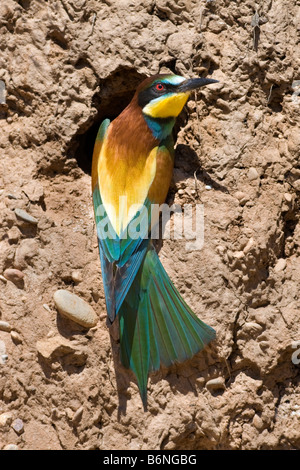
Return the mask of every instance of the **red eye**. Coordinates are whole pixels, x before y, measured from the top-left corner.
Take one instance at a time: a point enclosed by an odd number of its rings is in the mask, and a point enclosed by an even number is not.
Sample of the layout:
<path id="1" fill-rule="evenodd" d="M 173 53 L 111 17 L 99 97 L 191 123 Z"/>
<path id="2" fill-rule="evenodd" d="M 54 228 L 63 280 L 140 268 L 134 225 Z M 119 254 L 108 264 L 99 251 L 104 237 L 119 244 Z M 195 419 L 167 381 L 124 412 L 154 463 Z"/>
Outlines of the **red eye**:
<path id="1" fill-rule="evenodd" d="M 157 83 L 155 87 L 157 89 L 155 90 L 161 91 L 165 90 L 165 85 L 164 85 L 161 83 Z"/>

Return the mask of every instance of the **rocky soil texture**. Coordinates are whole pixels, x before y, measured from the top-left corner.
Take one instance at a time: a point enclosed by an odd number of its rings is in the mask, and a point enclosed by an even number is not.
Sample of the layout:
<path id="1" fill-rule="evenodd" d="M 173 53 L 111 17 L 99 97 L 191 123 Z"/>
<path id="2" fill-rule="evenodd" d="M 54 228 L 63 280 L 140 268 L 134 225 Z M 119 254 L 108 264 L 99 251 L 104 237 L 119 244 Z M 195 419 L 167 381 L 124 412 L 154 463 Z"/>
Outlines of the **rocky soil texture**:
<path id="1" fill-rule="evenodd" d="M 300 172 L 299 160 L 300 136 L 300 4 L 299 0 L 236 1 L 222 0 L 6 0 L 0 4 L 0 217 L 0 449 L 300 449 L 300 386 L 299 382 L 300 334 L 300 235 L 299 212 Z M 90 169 L 95 134 L 103 117 L 114 118 L 128 103 L 138 83 L 146 76 L 168 70 L 191 78 L 201 75 L 217 78 L 221 83 L 201 90 L 190 100 L 179 122 L 174 181 L 167 202 L 203 204 L 205 217 L 205 242 L 202 250 L 190 251 L 185 240 L 163 240 L 160 257 L 177 288 L 199 317 L 217 330 L 217 340 L 187 363 L 163 369 L 149 377 L 149 409 L 144 413 L 134 377 L 119 364 L 117 332 L 107 328 L 105 306 L 91 200 Z M 53 296 L 61 288 L 85 301 L 84 315 L 91 313 L 90 323 L 79 324 L 61 314 Z"/>

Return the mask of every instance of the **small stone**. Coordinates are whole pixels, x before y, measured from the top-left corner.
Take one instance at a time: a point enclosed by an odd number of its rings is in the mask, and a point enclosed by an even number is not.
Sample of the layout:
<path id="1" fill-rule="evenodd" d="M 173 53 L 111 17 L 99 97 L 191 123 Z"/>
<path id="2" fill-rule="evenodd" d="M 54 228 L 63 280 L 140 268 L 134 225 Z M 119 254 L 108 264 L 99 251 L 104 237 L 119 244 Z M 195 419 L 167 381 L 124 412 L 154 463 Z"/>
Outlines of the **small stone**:
<path id="1" fill-rule="evenodd" d="M 245 205 L 249 200 L 249 196 L 243 192 L 242 191 L 238 191 L 233 194 L 233 196 L 237 199 L 238 199 L 240 205 Z"/>
<path id="2" fill-rule="evenodd" d="M 38 352 L 43 358 L 47 360 L 51 360 L 55 357 L 60 357 L 71 353 L 75 353 L 76 349 L 72 343 L 72 342 L 62 337 L 57 335 L 57 336 L 52 337 L 37 341 L 36 346 Z"/>
<path id="3" fill-rule="evenodd" d="M 8 359 L 8 355 L 6 354 L 2 354 L 0 357 L 0 364 L 4 365 L 7 361 Z"/>
<path id="4" fill-rule="evenodd" d="M 81 272 L 79 271 L 73 271 L 71 275 L 71 277 L 74 283 L 78 283 L 82 282 L 83 278 Z"/>
<path id="5" fill-rule="evenodd" d="M 11 330 L 11 326 L 8 322 L 4 321 L 0 321 L 0 330 L 8 332 L 12 331 Z"/>
<path id="6" fill-rule="evenodd" d="M 249 180 L 252 181 L 258 178 L 259 176 L 258 172 L 257 171 L 254 167 L 251 167 L 249 170 L 247 175 Z"/>
<path id="7" fill-rule="evenodd" d="M 277 273 L 284 270 L 286 266 L 286 260 L 284 258 L 280 258 L 277 262 L 274 268 L 274 271 Z"/>
<path id="8" fill-rule="evenodd" d="M 246 322 L 243 326 L 243 330 L 245 331 L 253 334 L 254 333 L 258 334 L 263 328 L 261 325 L 255 322 Z"/>
<path id="9" fill-rule="evenodd" d="M 14 420 L 12 424 L 12 427 L 17 434 L 19 435 L 23 433 L 24 431 L 24 426 L 23 421 L 19 418 L 18 418 Z"/>
<path id="10" fill-rule="evenodd" d="M 240 191 L 236 191 L 233 195 L 234 197 L 240 201 L 245 198 L 246 194 L 244 192 Z"/>
<path id="11" fill-rule="evenodd" d="M 83 407 L 81 407 L 77 409 L 73 416 L 72 420 L 73 424 L 77 425 L 80 421 L 82 417 L 83 413 Z"/>
<path id="12" fill-rule="evenodd" d="M 6 445 L 3 449 L 4 450 L 19 450 L 18 446 L 15 444 L 10 444 Z"/>
<path id="13" fill-rule="evenodd" d="M 242 259 L 244 256 L 245 255 L 243 251 L 236 251 L 238 252 L 234 252 L 233 257 L 234 255 L 234 258 L 238 259 Z"/>
<path id="14" fill-rule="evenodd" d="M 254 427 L 258 430 L 261 430 L 263 426 L 263 422 L 261 418 L 262 417 L 259 417 L 256 413 L 253 418 L 253 423 Z"/>
<path id="15" fill-rule="evenodd" d="M 255 245 L 255 242 L 253 238 L 250 238 L 247 243 L 243 250 L 243 251 L 246 255 Z"/>
<path id="16" fill-rule="evenodd" d="M 14 343 L 17 344 L 21 344 L 23 340 L 22 339 L 21 335 L 16 331 L 11 331 L 11 337 Z"/>
<path id="17" fill-rule="evenodd" d="M 260 341 L 259 343 L 259 347 L 264 351 L 269 348 L 269 343 L 266 341 Z"/>
<path id="18" fill-rule="evenodd" d="M 6 279 L 14 283 L 19 283 L 23 280 L 24 276 L 24 273 L 17 269 L 11 268 L 9 268 L 5 270 L 3 274 Z"/>
<path id="19" fill-rule="evenodd" d="M 49 312 L 50 314 L 51 312 L 51 308 L 47 305 L 49 304 L 43 304 L 43 308 Z"/>
<path id="20" fill-rule="evenodd" d="M 207 190 L 211 190 L 212 188 L 213 187 L 209 185 L 205 185 L 205 189 Z"/>
<path id="21" fill-rule="evenodd" d="M 7 283 L 7 279 L 2 275 L 0 275 L 0 280 L 4 282 L 5 283 Z"/>
<path id="22" fill-rule="evenodd" d="M 40 340 L 36 343 L 36 347 L 39 354 L 46 360 L 51 362 L 56 360 L 59 357 L 68 356 L 68 363 L 77 366 L 81 366 L 85 364 L 87 358 L 87 354 L 84 348 L 80 346 L 75 344 L 71 341 L 64 338 L 62 336 L 56 335 Z"/>
<path id="23" fill-rule="evenodd" d="M 198 387 L 203 388 L 205 384 L 205 379 L 204 377 L 200 377 L 196 379 L 196 383 Z"/>
<path id="24" fill-rule="evenodd" d="M 17 217 L 28 223 L 36 225 L 38 222 L 38 220 L 34 217 L 29 214 L 24 210 L 19 208 L 16 208 L 14 211 Z"/>
<path id="25" fill-rule="evenodd" d="M 62 289 L 55 291 L 53 298 L 56 306 L 60 314 L 87 328 L 90 328 L 96 325 L 98 321 L 98 317 L 92 307 L 85 301 L 76 295 L 69 292 L 69 291 Z"/>
<path id="26" fill-rule="evenodd" d="M 296 191 L 300 191 L 300 179 L 297 179 L 297 180 L 292 183 L 292 184 Z"/>
<path id="27" fill-rule="evenodd" d="M 284 197 L 285 199 L 288 203 L 292 202 L 293 198 L 292 194 L 288 193 L 284 193 Z"/>
<path id="28" fill-rule="evenodd" d="M 5 341 L 0 340 L 0 366 L 2 363 L 2 365 L 6 363 L 8 356 L 7 358 L 6 350 L 6 346 L 4 342 Z"/>
<path id="29" fill-rule="evenodd" d="M 13 416 L 12 412 L 5 412 L 0 415 L 0 427 L 4 427 L 11 424 L 12 422 Z"/>
<path id="30" fill-rule="evenodd" d="M 212 379 L 207 382 L 205 387 L 211 390 L 225 389 L 225 381 L 223 377 L 219 377 Z"/>
<path id="31" fill-rule="evenodd" d="M 228 102 L 220 98 L 218 100 L 217 98 L 216 105 L 219 107 L 225 112 L 227 113 L 231 112 L 231 108 Z"/>

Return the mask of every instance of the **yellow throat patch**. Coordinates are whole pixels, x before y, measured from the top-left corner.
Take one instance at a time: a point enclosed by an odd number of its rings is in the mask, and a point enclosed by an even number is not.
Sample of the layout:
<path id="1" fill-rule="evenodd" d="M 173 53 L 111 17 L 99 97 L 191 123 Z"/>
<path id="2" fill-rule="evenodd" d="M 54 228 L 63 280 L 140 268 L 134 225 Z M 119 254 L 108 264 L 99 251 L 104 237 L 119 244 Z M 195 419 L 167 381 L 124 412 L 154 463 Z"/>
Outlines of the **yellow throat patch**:
<path id="1" fill-rule="evenodd" d="M 190 93 L 186 92 L 187 93 L 181 93 L 175 94 L 165 95 L 149 102 L 143 109 L 143 113 L 153 118 L 162 118 L 177 117 L 180 113 L 189 97 Z"/>

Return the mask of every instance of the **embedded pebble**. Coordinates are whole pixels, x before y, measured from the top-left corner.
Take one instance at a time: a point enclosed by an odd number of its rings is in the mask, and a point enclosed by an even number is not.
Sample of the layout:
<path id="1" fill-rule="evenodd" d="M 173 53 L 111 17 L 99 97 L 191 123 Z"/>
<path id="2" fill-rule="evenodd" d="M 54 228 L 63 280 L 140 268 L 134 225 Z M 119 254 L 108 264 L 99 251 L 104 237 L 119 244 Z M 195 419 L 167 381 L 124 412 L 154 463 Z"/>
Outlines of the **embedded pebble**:
<path id="1" fill-rule="evenodd" d="M 85 327 L 90 328 L 96 325 L 98 321 L 98 317 L 93 309 L 87 302 L 75 295 L 64 289 L 60 289 L 55 292 L 53 297 L 56 307 L 61 315 L 62 315 Z"/>
<path id="2" fill-rule="evenodd" d="M 251 181 L 256 179 L 260 176 L 259 175 L 257 171 L 254 167 L 251 167 L 249 170 L 247 175 L 249 180 Z"/>
<path id="3" fill-rule="evenodd" d="M 4 450 L 19 450 L 18 446 L 15 444 L 10 444 L 6 445 L 3 449 Z"/>
<path id="4" fill-rule="evenodd" d="M 244 330 L 250 333 L 258 333 L 264 328 L 261 325 L 255 322 L 246 322 L 243 326 L 243 330 Z"/>
<path id="5" fill-rule="evenodd" d="M 19 344 L 23 342 L 21 335 L 16 331 L 11 331 L 11 337 L 13 341 L 15 344 Z"/>
<path id="6" fill-rule="evenodd" d="M 0 364 L 4 364 L 6 363 L 8 359 L 8 355 L 6 354 L 2 354 L 0 358 Z"/>
<path id="7" fill-rule="evenodd" d="M 0 323 L 0 330 L 8 332 L 12 331 L 11 330 L 11 326 L 8 322 L 4 321 L 1 320 Z"/>
<path id="8" fill-rule="evenodd" d="M 5 412 L 0 415 L 0 427 L 5 427 L 6 425 L 10 425 L 12 422 L 13 416 L 12 412 Z"/>
<path id="9" fill-rule="evenodd" d="M 261 417 L 256 414 L 255 414 L 253 418 L 253 423 L 254 427 L 258 430 L 261 430 L 262 429 L 264 424 L 261 418 Z"/>
<path id="10" fill-rule="evenodd" d="M 242 259 L 244 256 L 244 252 L 242 251 L 236 251 L 238 252 L 234 252 L 233 257 L 234 255 L 234 258 L 238 259 Z"/>
<path id="11" fill-rule="evenodd" d="M 77 425 L 80 421 L 82 417 L 83 413 L 83 407 L 81 407 L 77 409 L 72 418 L 72 420 L 73 424 Z"/>
<path id="12" fill-rule="evenodd" d="M 7 354 L 6 353 L 6 347 L 4 341 L 0 340 L 0 365 L 3 364 L 1 365 L 5 364 L 8 358 Z"/>
<path id="13" fill-rule="evenodd" d="M 274 271 L 277 273 L 284 270 L 286 266 L 286 260 L 284 258 L 280 258 L 277 262 L 274 268 Z"/>
<path id="14" fill-rule="evenodd" d="M 216 105 L 219 107 L 225 112 L 227 113 L 231 112 L 231 108 L 229 104 L 229 103 L 224 100 L 220 98 L 218 100 L 217 98 Z"/>
<path id="15" fill-rule="evenodd" d="M 14 283 L 18 283 L 23 280 L 24 277 L 24 273 L 21 271 L 17 269 L 11 268 L 9 268 L 5 270 L 3 274 L 6 279 Z"/>
<path id="16" fill-rule="evenodd" d="M 79 271 L 73 271 L 71 275 L 71 277 L 73 281 L 73 282 L 78 283 L 82 282 L 83 278 L 81 272 Z"/>
<path id="17" fill-rule="evenodd" d="M 298 179 L 292 183 L 293 187 L 297 190 L 295 191 L 300 191 L 300 179 Z"/>
<path id="18" fill-rule="evenodd" d="M 238 191 L 234 193 L 234 198 L 235 196 L 237 200 L 238 199 L 240 205 L 245 205 L 249 200 L 249 195 L 248 195 L 241 191 Z"/>
<path id="19" fill-rule="evenodd" d="M 16 208 L 14 211 L 17 217 L 21 219 L 26 222 L 37 225 L 36 224 L 38 223 L 38 220 L 34 217 L 29 214 L 24 210 L 19 208 Z"/>
<path id="20" fill-rule="evenodd" d="M 43 308 L 49 312 L 50 313 L 51 313 L 51 309 L 47 304 L 43 304 Z"/>
<path id="21" fill-rule="evenodd" d="M 24 431 L 24 426 L 23 421 L 19 418 L 18 418 L 14 420 L 12 424 L 12 427 L 17 434 L 19 435 L 23 433 Z"/>
<path id="22" fill-rule="evenodd" d="M 292 194 L 288 193 L 284 193 L 284 197 L 285 199 L 288 203 L 292 202 L 293 197 Z"/>
<path id="23" fill-rule="evenodd" d="M 206 388 L 213 390 L 221 389 L 225 389 L 225 381 L 223 377 L 219 377 L 212 379 L 207 382 L 206 384 Z"/>
<path id="24" fill-rule="evenodd" d="M 7 279 L 2 275 L 0 275 L 0 280 L 4 282 L 5 283 L 7 283 Z"/>
<path id="25" fill-rule="evenodd" d="M 69 362 L 76 366 L 81 366 L 85 364 L 87 357 L 87 353 L 85 349 L 81 346 L 59 335 L 56 335 L 40 340 L 36 343 L 36 347 L 38 352 L 45 360 L 50 362 L 54 361 L 59 357 L 68 356 Z"/>
<path id="26" fill-rule="evenodd" d="M 243 251 L 246 255 L 255 245 L 255 242 L 253 238 L 250 238 L 247 243 L 243 250 Z"/>
<path id="27" fill-rule="evenodd" d="M 269 348 L 269 343 L 266 341 L 260 341 L 259 343 L 259 347 L 263 350 L 265 350 Z"/>
<path id="28" fill-rule="evenodd" d="M 72 342 L 62 337 L 62 336 L 57 335 L 48 338 L 37 341 L 36 346 L 38 352 L 43 358 L 47 360 L 51 360 L 55 357 L 59 357 L 63 356 L 67 354 L 74 353 L 76 349 L 72 343 Z"/>
<path id="29" fill-rule="evenodd" d="M 246 194 L 245 193 L 240 191 L 237 191 L 234 193 L 234 197 L 238 199 L 240 201 L 246 197 Z"/>
<path id="30" fill-rule="evenodd" d="M 3 340 L 0 340 L 0 354 L 5 354 L 6 352 L 6 348 L 5 344 Z"/>

